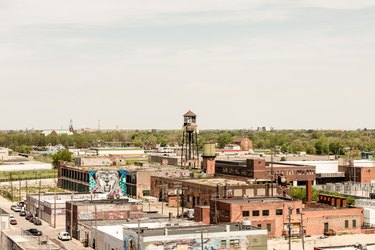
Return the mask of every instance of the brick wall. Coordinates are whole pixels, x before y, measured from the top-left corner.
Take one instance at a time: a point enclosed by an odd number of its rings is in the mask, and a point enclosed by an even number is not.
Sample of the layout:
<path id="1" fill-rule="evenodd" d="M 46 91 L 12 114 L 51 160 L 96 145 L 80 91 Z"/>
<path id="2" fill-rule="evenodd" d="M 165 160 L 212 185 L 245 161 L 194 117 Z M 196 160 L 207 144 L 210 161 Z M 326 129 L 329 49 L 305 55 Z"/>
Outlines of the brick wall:
<path id="1" fill-rule="evenodd" d="M 328 223 L 328 229 L 332 229 L 336 234 L 345 233 L 361 233 L 361 227 L 363 223 L 363 208 L 347 208 L 339 209 L 331 208 L 333 209 L 328 209 L 304 210 L 303 214 L 304 220 L 304 226 L 306 231 L 306 235 L 319 235 L 324 234 L 324 227 L 325 223 Z M 347 228 L 345 227 L 345 223 L 346 219 L 348 221 Z M 355 227 L 353 227 L 353 220 L 355 220 Z"/>

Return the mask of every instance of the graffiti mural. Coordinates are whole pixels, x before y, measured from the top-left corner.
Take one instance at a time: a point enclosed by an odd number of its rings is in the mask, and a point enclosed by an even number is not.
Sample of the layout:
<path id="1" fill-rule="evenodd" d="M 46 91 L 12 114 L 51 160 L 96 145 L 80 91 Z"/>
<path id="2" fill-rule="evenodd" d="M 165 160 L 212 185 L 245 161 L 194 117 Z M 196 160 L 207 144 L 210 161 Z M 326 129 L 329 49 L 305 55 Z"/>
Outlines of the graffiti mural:
<path id="1" fill-rule="evenodd" d="M 117 197 L 126 195 L 126 170 L 114 171 L 107 171 L 99 170 L 97 171 L 93 170 L 89 172 L 89 178 L 90 192 L 97 193 L 103 193 Z"/>

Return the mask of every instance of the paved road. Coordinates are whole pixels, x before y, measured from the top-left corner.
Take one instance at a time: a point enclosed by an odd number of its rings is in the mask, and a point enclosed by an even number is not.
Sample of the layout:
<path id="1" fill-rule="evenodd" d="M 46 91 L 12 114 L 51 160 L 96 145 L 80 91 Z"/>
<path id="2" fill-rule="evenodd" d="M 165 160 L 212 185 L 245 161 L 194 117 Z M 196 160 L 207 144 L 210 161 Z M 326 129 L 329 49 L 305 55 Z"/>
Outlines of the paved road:
<path id="1" fill-rule="evenodd" d="M 70 241 L 65 241 L 63 242 L 57 239 L 58 232 L 65 231 L 65 227 L 60 227 L 54 228 L 49 225 L 46 222 L 42 221 L 43 225 L 39 226 L 34 225 L 28 221 L 23 217 L 19 216 L 19 214 L 11 210 L 10 207 L 13 203 L 0 196 L 0 207 L 16 218 L 18 223 L 17 225 L 10 225 L 10 229 L 14 232 L 18 232 L 20 236 L 22 234 L 22 230 L 26 230 L 30 228 L 36 228 L 42 231 L 44 235 L 48 236 L 50 240 L 68 250 L 90 249 L 92 248 L 84 248 L 82 244 L 78 241 L 74 239 Z"/>

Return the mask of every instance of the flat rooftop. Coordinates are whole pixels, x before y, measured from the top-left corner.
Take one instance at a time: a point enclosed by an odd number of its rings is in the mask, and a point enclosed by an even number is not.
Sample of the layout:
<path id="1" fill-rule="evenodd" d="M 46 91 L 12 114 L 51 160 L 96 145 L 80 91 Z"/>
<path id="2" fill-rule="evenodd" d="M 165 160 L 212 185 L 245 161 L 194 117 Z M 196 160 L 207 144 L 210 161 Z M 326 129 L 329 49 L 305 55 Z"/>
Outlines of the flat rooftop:
<path id="1" fill-rule="evenodd" d="M 358 248 L 358 247 L 354 245 L 349 245 L 351 246 L 332 246 L 322 247 L 318 247 L 318 249 L 325 250 L 358 250 L 363 248 Z M 373 244 L 367 244 L 365 249 L 370 250 L 375 250 L 375 243 Z"/>
<path id="2" fill-rule="evenodd" d="M 123 199 L 113 199 L 95 200 L 93 198 L 92 202 L 91 200 L 80 200 L 66 201 L 72 203 L 79 206 L 82 205 L 87 205 L 94 204 L 92 205 L 113 204 L 141 204 L 141 202 L 137 200 L 125 198 Z"/>
<path id="3" fill-rule="evenodd" d="M 233 199 L 219 199 L 216 201 L 233 204 L 250 203 L 257 203 L 262 202 L 260 203 L 269 202 L 282 202 L 293 201 L 292 199 L 276 197 L 259 197 L 257 198 L 251 198 Z"/>
<path id="4" fill-rule="evenodd" d="M 258 230 L 262 233 L 267 234 L 266 230 L 261 230 L 252 226 L 242 227 L 241 228 L 239 224 L 221 224 L 219 225 L 206 225 L 192 226 L 180 227 L 172 228 L 168 230 L 168 235 L 191 234 L 200 234 L 200 230 L 203 230 L 203 233 L 222 233 L 227 232 L 227 225 L 229 226 L 230 233 L 231 232 L 235 232 L 242 231 L 240 232 L 249 231 L 254 231 Z M 146 237 L 155 236 L 164 236 L 165 234 L 165 229 L 163 228 L 160 228 L 156 229 L 145 229 L 142 234 L 142 236 Z M 132 230 L 137 230 L 136 228 Z"/>
<path id="5" fill-rule="evenodd" d="M 203 185 L 215 186 L 220 185 L 220 186 L 227 185 L 247 185 L 247 183 L 245 181 L 229 179 L 221 178 L 202 178 L 200 179 L 191 179 L 183 180 L 183 182 L 188 183 Z"/>

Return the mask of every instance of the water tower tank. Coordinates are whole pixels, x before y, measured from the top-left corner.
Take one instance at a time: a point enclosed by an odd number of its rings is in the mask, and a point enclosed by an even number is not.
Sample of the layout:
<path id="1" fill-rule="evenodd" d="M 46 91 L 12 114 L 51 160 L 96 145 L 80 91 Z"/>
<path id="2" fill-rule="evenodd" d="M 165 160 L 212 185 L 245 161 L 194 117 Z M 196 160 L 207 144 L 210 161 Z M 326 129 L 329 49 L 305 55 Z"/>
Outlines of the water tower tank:
<path id="1" fill-rule="evenodd" d="M 203 157 L 215 157 L 216 155 L 215 148 L 215 144 L 211 142 L 206 142 L 205 144 L 204 142 L 203 149 Z"/>

